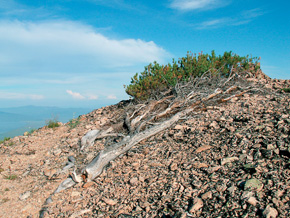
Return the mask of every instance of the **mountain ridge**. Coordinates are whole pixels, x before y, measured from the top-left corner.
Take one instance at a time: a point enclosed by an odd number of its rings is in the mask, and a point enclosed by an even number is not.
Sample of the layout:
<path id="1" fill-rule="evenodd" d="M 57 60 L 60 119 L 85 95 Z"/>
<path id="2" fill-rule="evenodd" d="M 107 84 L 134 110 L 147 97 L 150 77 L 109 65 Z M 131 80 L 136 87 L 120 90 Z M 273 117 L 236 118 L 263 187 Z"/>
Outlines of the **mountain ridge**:
<path id="1" fill-rule="evenodd" d="M 67 123 L 53 129 L 44 127 L 27 136 L 18 136 L 0 145 L 1 169 L 0 190 L 3 194 L 0 203 L 0 217 L 7 217 L 173 217 L 289 217 L 290 184 L 288 179 L 290 175 L 290 138 L 289 134 L 290 124 L 290 95 L 280 90 L 290 85 L 290 80 L 273 80 L 268 78 L 244 77 L 240 76 L 224 85 L 224 81 L 202 80 L 199 87 L 190 87 L 181 93 L 185 97 L 168 94 L 157 100 L 144 102 L 123 101 L 117 104 L 97 109 L 80 117 L 76 126 L 72 126 Z M 172 124 L 154 135 L 142 140 L 131 149 L 110 162 L 103 170 L 92 182 L 82 170 L 87 169 L 96 158 L 114 146 L 150 130 L 163 124 L 184 110 L 189 110 Z M 58 193 L 54 192 L 68 179 L 73 182 L 73 186 Z M 103 134 L 92 138 L 88 137 L 98 131 Z"/>

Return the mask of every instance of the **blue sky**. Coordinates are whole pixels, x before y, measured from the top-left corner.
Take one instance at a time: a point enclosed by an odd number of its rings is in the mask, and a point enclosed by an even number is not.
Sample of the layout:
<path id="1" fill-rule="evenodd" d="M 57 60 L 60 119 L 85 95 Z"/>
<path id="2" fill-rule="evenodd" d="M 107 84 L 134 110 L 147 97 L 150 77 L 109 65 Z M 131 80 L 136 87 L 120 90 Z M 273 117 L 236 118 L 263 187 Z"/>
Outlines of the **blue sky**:
<path id="1" fill-rule="evenodd" d="M 208 53 L 214 49 L 219 55 L 226 51 L 232 51 L 237 54 L 261 57 L 262 70 L 272 78 L 290 79 L 290 2 L 283 0 L 272 1 L 267 0 L 154 0 L 54 0 L 0 0 L 0 108 L 4 107 L 28 105 L 74 107 L 96 107 L 117 102 L 128 98 L 122 85 L 129 84 L 131 78 L 136 72 L 140 72 L 151 62 L 156 61 L 162 64 L 166 64 L 172 60 L 186 55 L 187 51 Z"/>

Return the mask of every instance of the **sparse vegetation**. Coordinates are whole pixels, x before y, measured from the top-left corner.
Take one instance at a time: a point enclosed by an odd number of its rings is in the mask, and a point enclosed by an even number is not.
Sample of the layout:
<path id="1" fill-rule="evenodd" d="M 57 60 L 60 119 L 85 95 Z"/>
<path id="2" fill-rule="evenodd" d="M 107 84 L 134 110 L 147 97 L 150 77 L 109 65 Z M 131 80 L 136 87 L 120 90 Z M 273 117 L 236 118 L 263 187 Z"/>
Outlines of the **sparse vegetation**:
<path id="1" fill-rule="evenodd" d="M 283 89 L 282 90 L 286 93 L 290 93 L 290 88 L 285 88 Z"/>
<path id="2" fill-rule="evenodd" d="M 5 198 L 3 199 L 2 200 L 3 204 L 4 203 L 8 202 L 10 199 L 9 198 Z M 0 202 L 0 203 L 1 203 L 1 202 Z"/>
<path id="3" fill-rule="evenodd" d="M 15 180 L 19 177 L 18 176 L 14 174 L 12 174 L 4 176 L 4 179 L 11 180 Z"/>
<path id="4" fill-rule="evenodd" d="M 33 134 L 36 130 L 37 129 L 32 129 L 28 131 L 23 134 L 25 136 L 29 136 Z"/>
<path id="5" fill-rule="evenodd" d="M 59 123 L 60 122 L 56 119 L 51 119 L 53 120 L 49 120 L 45 123 L 47 123 L 47 127 L 50 128 L 55 128 L 60 126 Z"/>
<path id="6" fill-rule="evenodd" d="M 32 130 L 28 131 L 29 136 L 30 135 L 37 130 L 35 129 L 30 129 Z"/>
<path id="7" fill-rule="evenodd" d="M 145 100 L 153 97 L 159 93 L 170 88 L 173 88 L 179 82 L 187 82 L 194 78 L 202 76 L 204 73 L 209 72 L 214 76 L 227 77 L 233 72 L 237 72 L 242 70 L 255 71 L 259 69 L 258 58 L 253 58 L 248 56 L 242 57 L 231 52 L 226 52 L 222 55 L 217 56 L 213 50 L 210 55 L 208 54 L 199 53 L 198 55 L 188 52 L 186 57 L 180 58 L 177 62 L 173 59 L 172 64 L 160 65 L 156 62 L 145 67 L 145 69 L 139 76 L 138 72 L 134 77 L 131 78 L 131 84 L 125 87 L 126 93 L 136 99 L 141 100 Z"/>
<path id="8" fill-rule="evenodd" d="M 70 128 L 71 129 L 72 129 L 79 125 L 80 123 L 80 117 L 79 117 L 75 119 L 71 119 L 68 124 L 68 125 Z"/>
<path id="9" fill-rule="evenodd" d="M 11 146 L 15 143 L 12 142 L 10 142 L 8 141 L 12 138 L 8 137 L 5 137 L 4 139 L 0 141 L 0 144 L 2 144 L 2 143 L 7 146 Z"/>
<path id="10" fill-rule="evenodd" d="M 12 138 L 8 137 L 6 137 L 2 140 L 0 140 L 0 144 L 4 143 L 5 142 L 10 140 Z"/>

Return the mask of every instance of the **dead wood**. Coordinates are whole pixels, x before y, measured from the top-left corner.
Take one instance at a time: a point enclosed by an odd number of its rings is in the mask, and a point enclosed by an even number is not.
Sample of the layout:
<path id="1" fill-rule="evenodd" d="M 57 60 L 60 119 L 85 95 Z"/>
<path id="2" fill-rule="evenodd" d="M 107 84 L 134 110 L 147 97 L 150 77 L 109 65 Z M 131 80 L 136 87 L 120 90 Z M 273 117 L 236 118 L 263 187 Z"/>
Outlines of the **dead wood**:
<path id="1" fill-rule="evenodd" d="M 175 97 L 172 95 L 170 96 L 164 97 L 164 98 L 158 101 L 154 101 L 148 105 L 148 106 L 144 112 L 143 110 L 143 113 L 139 116 L 138 116 L 132 120 L 130 125 L 133 129 L 138 123 L 141 123 L 139 122 L 145 119 L 143 118 L 146 118 L 148 114 L 150 114 L 158 104 L 162 104 L 163 103 L 169 99 Z M 143 126 L 142 122 L 136 129 L 140 129 L 141 124 Z M 133 115 L 130 117 L 134 117 L 132 116 L 137 112 L 133 112 Z M 132 128 L 130 132 L 133 132 Z M 140 111 L 140 109 L 137 110 Z"/>
<path id="2" fill-rule="evenodd" d="M 174 96 L 169 96 L 157 101 L 153 101 L 146 106 L 142 105 L 133 112 L 131 116 L 127 113 L 124 123 L 128 128 L 129 134 L 123 138 L 120 142 L 111 145 L 100 151 L 96 157 L 86 166 L 81 170 L 81 174 L 79 175 L 74 171 L 69 178 L 62 182 L 55 192 L 56 193 L 73 186 L 77 183 L 91 181 L 101 174 L 105 166 L 111 161 L 115 159 L 122 154 L 123 154 L 142 141 L 161 132 L 162 131 L 170 127 L 179 120 L 187 116 L 190 112 L 197 111 L 201 111 L 211 109 L 215 109 L 218 104 L 221 103 L 226 102 L 235 97 L 240 97 L 251 89 L 243 89 L 237 86 L 230 86 L 224 91 L 220 88 L 211 89 L 211 93 L 191 92 L 188 94 L 186 99 L 176 98 L 168 103 L 167 100 Z M 84 142 L 81 147 L 93 144 L 95 139 L 110 135 L 117 136 L 121 134 L 114 133 L 112 128 L 105 130 L 96 130 L 88 133 L 83 137 L 82 142 Z M 162 104 L 163 106 L 156 109 L 156 106 Z M 167 116 L 171 116 L 168 120 L 163 118 Z M 229 93 L 236 92 L 237 93 L 228 96 Z M 168 105 L 167 106 L 164 110 L 164 105 Z M 159 111 L 161 107 L 163 110 Z M 243 90 L 240 92 L 237 90 Z"/>
<path id="3" fill-rule="evenodd" d="M 95 140 L 98 139 L 110 136 L 124 136 L 123 134 L 117 133 L 109 133 L 113 131 L 113 128 L 111 127 L 105 130 L 92 130 L 87 133 L 86 134 L 86 135 L 82 137 L 81 142 L 81 150 L 83 150 L 87 147 L 89 147 L 93 145 Z"/>
<path id="4" fill-rule="evenodd" d="M 101 130 L 96 129 L 98 130 L 92 130 L 87 133 L 86 134 L 86 135 L 82 137 L 81 142 L 81 150 L 82 150 L 86 147 L 91 146 L 94 142 L 94 141 L 98 135 L 100 131 Z"/>

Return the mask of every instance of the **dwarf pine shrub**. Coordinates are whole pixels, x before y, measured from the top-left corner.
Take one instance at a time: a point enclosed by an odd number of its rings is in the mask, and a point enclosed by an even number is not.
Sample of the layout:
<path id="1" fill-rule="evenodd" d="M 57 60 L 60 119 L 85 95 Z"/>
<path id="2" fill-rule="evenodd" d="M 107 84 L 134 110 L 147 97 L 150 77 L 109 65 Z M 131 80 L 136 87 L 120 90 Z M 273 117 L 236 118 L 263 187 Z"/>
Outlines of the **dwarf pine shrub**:
<path id="1" fill-rule="evenodd" d="M 173 58 L 172 64 L 162 65 L 158 64 L 157 62 L 151 63 L 147 66 L 145 66 L 145 70 L 139 74 L 137 72 L 131 79 L 131 84 L 124 86 L 127 94 L 138 100 L 147 100 L 155 94 L 173 87 L 179 82 L 187 82 L 191 79 L 202 76 L 206 72 L 211 72 L 212 75 L 218 75 L 222 77 L 228 77 L 233 70 L 236 72 L 242 70 L 256 71 L 259 67 L 258 58 L 254 58 L 247 56 L 242 57 L 231 52 L 226 52 L 222 55 L 217 56 L 213 50 L 210 54 L 203 54 L 202 52 L 197 55 L 190 52 L 187 53 L 186 57 L 182 57 L 176 62 Z"/>

